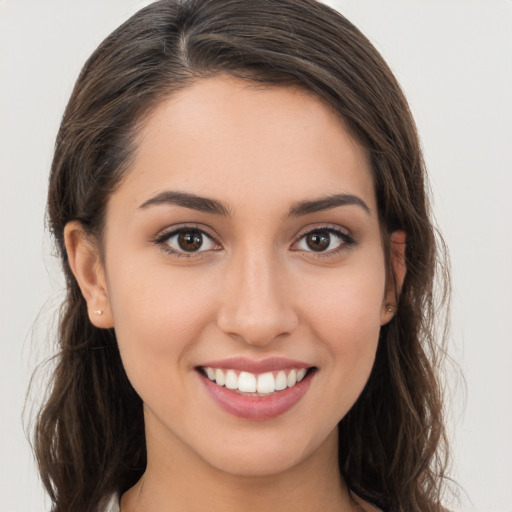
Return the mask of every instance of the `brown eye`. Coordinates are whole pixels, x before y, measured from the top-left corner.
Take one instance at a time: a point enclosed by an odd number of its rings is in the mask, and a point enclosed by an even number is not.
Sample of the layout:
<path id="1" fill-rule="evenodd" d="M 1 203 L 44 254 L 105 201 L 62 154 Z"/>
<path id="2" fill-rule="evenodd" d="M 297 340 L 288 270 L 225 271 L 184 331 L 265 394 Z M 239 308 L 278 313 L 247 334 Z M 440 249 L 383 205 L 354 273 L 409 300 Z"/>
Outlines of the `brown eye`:
<path id="1" fill-rule="evenodd" d="M 163 235 L 157 243 L 167 246 L 168 250 L 174 254 L 197 253 L 219 249 L 218 245 L 209 235 L 198 229 L 182 228 L 183 229 L 178 229 L 169 234 Z"/>
<path id="2" fill-rule="evenodd" d="M 339 229 L 328 227 L 330 228 L 325 228 L 315 229 L 303 234 L 293 247 L 296 250 L 312 253 L 324 253 L 326 256 L 330 254 L 334 255 L 340 250 L 353 246 L 355 242 L 353 238 Z"/>
<path id="3" fill-rule="evenodd" d="M 180 248 L 184 251 L 189 252 L 193 252 L 199 250 L 203 244 L 203 237 L 201 233 L 197 232 L 190 231 L 188 232 L 182 232 L 178 234 L 177 239 L 178 244 Z"/>
<path id="4" fill-rule="evenodd" d="M 330 233 L 326 232 L 314 232 L 307 235 L 305 240 L 308 247 L 313 251 L 318 252 L 325 251 L 329 246 L 331 242 L 331 237 Z"/>

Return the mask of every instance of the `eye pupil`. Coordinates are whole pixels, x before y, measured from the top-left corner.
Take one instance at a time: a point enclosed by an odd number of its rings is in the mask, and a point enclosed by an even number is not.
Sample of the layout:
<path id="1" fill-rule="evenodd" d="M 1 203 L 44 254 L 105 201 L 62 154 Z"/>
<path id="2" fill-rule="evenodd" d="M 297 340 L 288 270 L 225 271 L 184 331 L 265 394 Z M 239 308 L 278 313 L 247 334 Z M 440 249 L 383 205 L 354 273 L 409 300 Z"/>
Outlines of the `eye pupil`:
<path id="1" fill-rule="evenodd" d="M 189 232 L 183 232 L 178 235 L 178 243 L 180 247 L 183 251 L 190 252 L 196 251 L 201 247 L 203 243 L 203 239 L 201 234 L 196 232 L 192 232 L 188 231 Z"/>
<path id="2" fill-rule="evenodd" d="M 315 232 L 317 233 L 311 233 L 307 235 L 306 242 L 309 248 L 314 251 L 319 252 L 324 250 L 328 248 L 330 243 L 330 235 L 327 233 L 321 233 Z"/>

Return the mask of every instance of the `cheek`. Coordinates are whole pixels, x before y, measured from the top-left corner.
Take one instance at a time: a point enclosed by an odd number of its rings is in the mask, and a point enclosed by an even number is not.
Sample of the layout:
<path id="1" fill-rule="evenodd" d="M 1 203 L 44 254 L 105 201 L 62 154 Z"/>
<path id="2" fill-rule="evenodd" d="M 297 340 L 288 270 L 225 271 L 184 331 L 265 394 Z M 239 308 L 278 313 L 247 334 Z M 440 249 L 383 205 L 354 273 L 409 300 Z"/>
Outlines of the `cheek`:
<path id="1" fill-rule="evenodd" d="M 201 279 L 193 278 L 185 272 L 171 272 L 168 267 L 156 264 L 141 267 L 118 259 L 118 265 L 109 272 L 109 297 L 114 319 L 116 335 L 124 365 L 130 379 L 136 374 L 151 370 L 153 381 L 159 378 L 159 368 L 165 381 L 171 379 L 169 370 L 178 365 L 200 337 L 201 330 L 211 315 L 212 307 L 212 298 L 207 295 L 208 291 L 216 290 L 214 286 L 210 286 Z"/>
<path id="2" fill-rule="evenodd" d="M 307 318 L 306 324 L 313 330 L 313 337 L 319 341 L 319 348 L 323 353 L 328 366 L 336 373 L 336 378 L 342 379 L 350 389 L 362 388 L 372 368 L 379 339 L 381 314 L 385 285 L 384 267 L 376 264 L 373 271 L 344 273 L 321 286 L 318 282 L 316 287 L 310 287 L 307 302 L 309 307 L 303 311 Z"/>
<path id="3" fill-rule="evenodd" d="M 324 370 L 326 392 L 319 404 L 320 414 L 330 417 L 333 424 L 337 424 L 350 410 L 364 389 L 374 365 L 380 330 L 380 295 L 352 293 L 351 294 L 340 291 L 336 296 L 336 301 L 330 301 L 322 312 L 320 302 L 312 313 L 316 317 L 314 338 L 320 340 L 319 347 L 323 354 L 322 361 Z"/>
<path id="4" fill-rule="evenodd" d="M 303 309 L 311 319 L 312 324 L 329 332 L 342 332 L 353 331 L 349 339 L 365 338 L 368 333 L 380 331 L 380 320 L 385 290 L 385 277 L 384 266 L 378 263 L 371 265 L 361 265 L 361 269 L 356 268 L 345 269 L 321 279 L 317 279 L 306 287 L 307 291 L 302 302 L 308 307 Z"/>

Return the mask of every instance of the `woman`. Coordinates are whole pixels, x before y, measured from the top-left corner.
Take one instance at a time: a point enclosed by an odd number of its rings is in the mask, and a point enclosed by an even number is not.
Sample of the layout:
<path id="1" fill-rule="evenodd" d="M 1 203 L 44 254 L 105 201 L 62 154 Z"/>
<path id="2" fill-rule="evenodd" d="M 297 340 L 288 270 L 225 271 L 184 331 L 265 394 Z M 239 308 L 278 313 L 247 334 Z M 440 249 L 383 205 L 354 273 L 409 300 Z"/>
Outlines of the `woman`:
<path id="1" fill-rule="evenodd" d="M 433 337 L 433 282 L 437 256 L 424 182 L 424 167 L 413 120 L 399 87 L 382 58 L 358 30 L 333 9 L 309 0 L 236 1 L 218 0 L 176 2 L 163 0 L 141 10 L 106 39 L 89 59 L 78 80 L 62 121 L 52 167 L 48 206 L 50 225 L 62 255 L 68 290 L 60 324 L 61 351 L 50 397 L 40 414 L 36 432 L 36 449 L 42 478 L 57 511 L 144 510 L 440 510 L 446 450 L 437 372 L 440 354 Z"/>

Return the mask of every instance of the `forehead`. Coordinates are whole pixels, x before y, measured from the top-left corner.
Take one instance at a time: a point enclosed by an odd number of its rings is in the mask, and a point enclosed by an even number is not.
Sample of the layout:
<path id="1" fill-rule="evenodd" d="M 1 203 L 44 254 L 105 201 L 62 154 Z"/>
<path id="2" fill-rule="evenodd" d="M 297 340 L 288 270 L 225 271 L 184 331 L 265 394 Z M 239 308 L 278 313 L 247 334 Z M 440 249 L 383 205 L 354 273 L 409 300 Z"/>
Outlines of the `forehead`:
<path id="1" fill-rule="evenodd" d="M 303 198 L 336 193 L 350 193 L 362 195 L 372 210 L 375 205 L 373 183 L 368 157 L 364 149 L 349 133 L 339 115 L 322 99 L 312 93 L 297 87 L 281 86 L 263 86 L 226 76 L 200 80 L 169 97 L 156 107 L 140 129 L 136 141 L 135 158 L 119 191 L 129 193 L 134 206 L 143 202 L 147 196 L 169 189 L 211 196 L 235 207 L 278 199 L 283 205 Z"/>

